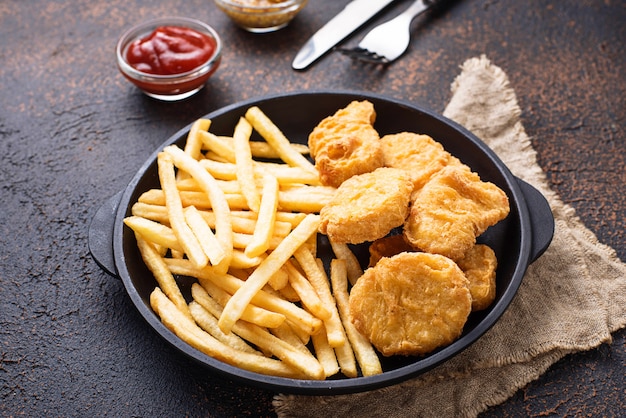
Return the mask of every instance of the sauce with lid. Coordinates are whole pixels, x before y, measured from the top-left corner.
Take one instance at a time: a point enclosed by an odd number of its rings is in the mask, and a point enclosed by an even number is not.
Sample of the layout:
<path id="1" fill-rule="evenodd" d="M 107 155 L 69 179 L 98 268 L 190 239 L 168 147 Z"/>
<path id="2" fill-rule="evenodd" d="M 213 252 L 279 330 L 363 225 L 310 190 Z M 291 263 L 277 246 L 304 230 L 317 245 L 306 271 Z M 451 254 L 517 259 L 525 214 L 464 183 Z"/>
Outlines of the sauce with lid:
<path id="1" fill-rule="evenodd" d="M 216 42 L 212 37 L 190 28 L 174 26 L 162 26 L 157 28 L 149 35 L 131 43 L 126 52 L 126 60 L 133 68 L 143 72 L 158 75 L 167 75 L 178 74 L 190 71 L 208 61 L 215 51 L 216 47 Z"/>

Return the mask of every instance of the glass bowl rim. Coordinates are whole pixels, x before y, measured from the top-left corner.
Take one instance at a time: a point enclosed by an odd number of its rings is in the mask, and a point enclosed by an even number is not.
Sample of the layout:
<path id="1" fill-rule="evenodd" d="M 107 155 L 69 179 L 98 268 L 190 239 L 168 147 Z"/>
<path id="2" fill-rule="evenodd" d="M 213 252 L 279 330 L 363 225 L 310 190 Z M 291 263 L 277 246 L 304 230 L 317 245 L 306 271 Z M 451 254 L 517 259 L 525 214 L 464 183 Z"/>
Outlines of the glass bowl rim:
<path id="1" fill-rule="evenodd" d="M 250 5 L 234 0 L 213 0 L 217 3 L 236 10 L 243 13 L 247 11 L 251 13 L 263 13 L 261 12 L 275 13 L 280 12 L 287 8 L 298 5 L 300 5 L 307 2 L 309 0 L 286 0 L 268 5 L 258 6 L 260 5 Z"/>
<path id="2" fill-rule="evenodd" d="M 144 21 L 133 26 L 124 32 L 120 37 L 116 45 L 116 54 L 118 66 L 123 73 L 132 78 L 143 82 L 164 83 L 180 82 L 198 77 L 210 71 L 220 59 L 222 50 L 222 41 L 215 29 L 206 23 L 196 19 L 185 17 L 162 17 Z M 176 74 L 161 75 L 149 73 L 138 70 L 130 65 L 126 60 L 124 56 L 124 51 L 127 45 L 136 39 L 143 33 L 153 30 L 163 25 L 181 26 L 196 30 L 199 30 L 210 36 L 216 43 L 214 52 L 207 61 L 190 70 Z"/>

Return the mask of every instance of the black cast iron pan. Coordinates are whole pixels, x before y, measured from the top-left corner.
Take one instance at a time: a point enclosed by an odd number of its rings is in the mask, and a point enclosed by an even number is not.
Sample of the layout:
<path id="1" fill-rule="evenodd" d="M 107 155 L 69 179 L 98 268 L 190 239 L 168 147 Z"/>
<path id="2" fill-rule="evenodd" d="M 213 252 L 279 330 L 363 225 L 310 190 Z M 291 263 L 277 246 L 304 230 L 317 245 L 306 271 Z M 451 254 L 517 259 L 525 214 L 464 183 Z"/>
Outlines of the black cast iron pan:
<path id="1" fill-rule="evenodd" d="M 150 307 L 149 296 L 156 283 L 139 255 L 133 233 L 123 225 L 123 219 L 130 214 L 131 206 L 142 192 L 159 186 L 156 164 L 157 149 L 140 169 L 126 188 L 104 204 L 93 219 L 90 229 L 89 246 L 94 259 L 107 272 L 121 279 L 133 303 L 151 327 L 170 344 L 208 369 L 238 382 L 282 392 L 306 394 L 335 394 L 365 391 L 393 384 L 424 372 L 454 356 L 474 342 L 497 321 L 509 305 L 518 289 L 528 266 L 543 253 L 551 241 L 554 229 L 554 220 L 546 199 L 534 188 L 513 175 L 499 158 L 478 138 L 454 122 L 410 103 L 369 93 L 316 91 L 284 94 L 260 98 L 232 105 L 206 115 L 212 122 L 210 131 L 219 135 L 231 135 L 238 120 L 251 105 L 257 105 L 276 123 L 291 141 L 306 143 L 309 133 L 318 122 L 354 100 L 369 100 L 374 104 L 377 114 L 375 126 L 381 135 L 409 131 L 430 135 L 487 181 L 497 184 L 509 196 L 511 211 L 507 218 L 485 232 L 479 239 L 495 250 L 498 260 L 496 300 L 488 310 L 471 314 L 461 337 L 450 345 L 423 357 L 397 357 L 381 358 L 384 374 L 350 379 L 339 377 L 323 381 L 298 380 L 268 376 L 250 372 L 222 363 L 196 350 L 182 341 L 165 327 Z M 190 125 L 171 136 L 162 146 L 174 143 L 183 147 Z M 192 279 L 180 277 L 182 291 L 189 297 Z M 367 249 L 356 247 L 355 251 L 365 267 L 367 263 Z M 322 242 L 320 251 L 325 251 Z"/>

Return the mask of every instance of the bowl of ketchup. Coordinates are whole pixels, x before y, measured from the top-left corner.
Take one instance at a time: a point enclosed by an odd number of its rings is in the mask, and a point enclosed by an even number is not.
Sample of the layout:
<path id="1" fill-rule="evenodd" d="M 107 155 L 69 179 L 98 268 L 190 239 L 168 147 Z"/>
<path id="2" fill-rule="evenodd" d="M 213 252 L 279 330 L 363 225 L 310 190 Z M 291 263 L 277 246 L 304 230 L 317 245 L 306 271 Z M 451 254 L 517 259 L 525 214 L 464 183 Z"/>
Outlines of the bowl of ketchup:
<path id="1" fill-rule="evenodd" d="M 126 31 L 121 37 L 116 46 L 117 63 L 122 75 L 149 96 L 164 101 L 181 100 L 191 96 L 203 88 L 209 78 L 220 65 L 222 44 L 220 38 L 213 28 L 202 22 L 194 19 L 181 17 L 169 17 L 146 21 Z"/>

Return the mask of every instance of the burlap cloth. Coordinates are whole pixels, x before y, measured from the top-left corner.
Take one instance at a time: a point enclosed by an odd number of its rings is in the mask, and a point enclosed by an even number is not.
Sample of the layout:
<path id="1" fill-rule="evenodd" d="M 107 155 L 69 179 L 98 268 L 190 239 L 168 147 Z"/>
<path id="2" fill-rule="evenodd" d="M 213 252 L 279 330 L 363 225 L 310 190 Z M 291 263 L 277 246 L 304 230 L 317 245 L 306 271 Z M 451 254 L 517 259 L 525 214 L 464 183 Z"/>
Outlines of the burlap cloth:
<path id="1" fill-rule="evenodd" d="M 516 175 L 536 187 L 549 200 L 555 219 L 555 234 L 548 251 L 529 267 L 519 291 L 509 308 L 493 328 L 475 343 L 456 357 L 421 376 L 397 385 L 369 392 L 348 395 L 326 396 L 277 395 L 273 401 L 278 417 L 357 417 L 368 416 L 391 417 L 446 417 L 475 416 L 489 407 L 503 402 L 521 388 L 540 376 L 553 364 L 567 354 L 590 349 L 611 340 L 611 333 L 626 326 L 626 265 L 619 260 L 612 249 L 600 243 L 577 217 L 572 207 L 565 205 L 549 187 L 547 180 L 536 160 L 536 154 L 520 121 L 520 112 L 515 95 L 504 72 L 483 56 L 470 59 L 463 64 L 461 73 L 452 84 L 452 98 L 443 114 L 466 127 L 489 145 Z"/>

